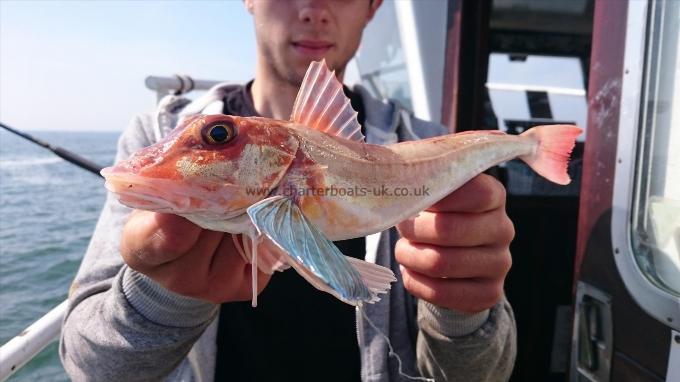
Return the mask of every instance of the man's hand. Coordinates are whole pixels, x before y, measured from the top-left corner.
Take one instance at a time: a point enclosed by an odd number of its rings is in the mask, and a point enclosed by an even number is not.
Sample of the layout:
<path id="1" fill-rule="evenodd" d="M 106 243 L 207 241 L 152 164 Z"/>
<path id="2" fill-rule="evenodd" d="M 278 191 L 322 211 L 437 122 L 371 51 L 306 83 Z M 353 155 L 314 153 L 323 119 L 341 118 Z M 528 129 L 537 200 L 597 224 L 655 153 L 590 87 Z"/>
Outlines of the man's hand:
<path id="1" fill-rule="evenodd" d="M 224 302 L 249 300 L 251 296 L 251 265 L 246 263 L 236 250 L 230 234 L 203 229 L 183 218 L 176 215 L 155 213 L 146 211 L 134 211 L 124 228 L 121 245 L 121 253 L 124 260 L 131 268 L 146 275 L 173 292 L 218 304 Z M 268 282 L 270 276 L 258 270 L 258 293 L 262 291 Z"/>
<path id="2" fill-rule="evenodd" d="M 483 174 L 476 177 L 416 217 L 400 223 L 397 227 L 402 237 L 396 244 L 395 255 L 401 265 L 405 288 L 413 295 L 438 306 L 469 313 L 475 313 L 494 306 L 502 297 L 505 277 L 512 263 L 509 246 L 514 236 L 514 228 L 505 211 L 505 189 L 494 177 Z"/>

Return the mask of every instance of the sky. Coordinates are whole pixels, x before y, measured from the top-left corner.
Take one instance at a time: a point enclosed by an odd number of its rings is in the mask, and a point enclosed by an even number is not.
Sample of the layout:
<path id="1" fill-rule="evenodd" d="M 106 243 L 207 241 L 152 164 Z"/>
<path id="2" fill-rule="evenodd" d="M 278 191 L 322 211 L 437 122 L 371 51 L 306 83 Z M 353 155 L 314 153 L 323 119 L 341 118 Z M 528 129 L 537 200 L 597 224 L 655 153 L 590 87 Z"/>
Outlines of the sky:
<path id="1" fill-rule="evenodd" d="M 254 75 L 255 39 L 252 21 L 241 0 L 183 1 L 122 0 L 106 1 L 46 1 L 0 0 L 0 121 L 18 129 L 35 130 L 121 131 L 135 114 L 152 111 L 156 100 L 155 93 L 144 86 L 144 79 L 149 75 L 171 76 L 176 73 L 190 75 L 194 78 L 225 81 L 244 82 Z"/>
<path id="2" fill-rule="evenodd" d="M 252 21 L 241 0 L 152 0 L 74 1 L 52 0 L 35 1 L 19 0 L 0 0 L 0 121 L 21 130 L 121 131 L 134 115 L 154 110 L 157 94 L 144 86 L 144 79 L 150 75 L 171 76 L 175 74 L 187 74 L 195 78 L 243 83 L 253 77 L 255 61 L 255 39 Z M 491 55 L 488 82 L 499 84 L 518 84 L 583 89 L 583 81 L 577 59 L 532 57 L 525 62 L 512 62 L 504 55 Z M 366 64 L 371 55 L 376 56 L 379 63 L 386 65 L 383 35 L 388 26 L 397 26 L 392 2 L 386 2 L 366 30 L 363 43 L 370 47 L 359 54 L 361 64 Z M 490 94 L 498 118 L 527 119 L 529 114 L 523 91 L 492 90 Z M 574 121 L 585 127 L 586 107 L 584 96 L 550 94 L 555 119 Z M 358 79 L 358 74 L 350 64 L 345 80 Z M 405 69 L 396 74 L 394 81 L 407 81 Z"/>

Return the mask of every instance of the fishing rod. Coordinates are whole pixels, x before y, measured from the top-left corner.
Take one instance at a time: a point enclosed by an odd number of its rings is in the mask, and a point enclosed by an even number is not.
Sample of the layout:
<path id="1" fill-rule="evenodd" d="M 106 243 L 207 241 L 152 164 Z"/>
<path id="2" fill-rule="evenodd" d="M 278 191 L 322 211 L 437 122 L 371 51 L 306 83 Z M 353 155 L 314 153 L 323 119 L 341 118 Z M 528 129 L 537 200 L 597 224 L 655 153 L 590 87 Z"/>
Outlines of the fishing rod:
<path id="1" fill-rule="evenodd" d="M 8 131 L 17 135 L 29 141 L 49 150 L 56 155 L 71 163 L 76 165 L 95 174 L 101 176 L 100 172 L 103 167 L 89 160 L 58 146 L 51 145 L 50 143 L 43 141 L 28 134 L 10 127 L 0 122 L 0 126 Z"/>

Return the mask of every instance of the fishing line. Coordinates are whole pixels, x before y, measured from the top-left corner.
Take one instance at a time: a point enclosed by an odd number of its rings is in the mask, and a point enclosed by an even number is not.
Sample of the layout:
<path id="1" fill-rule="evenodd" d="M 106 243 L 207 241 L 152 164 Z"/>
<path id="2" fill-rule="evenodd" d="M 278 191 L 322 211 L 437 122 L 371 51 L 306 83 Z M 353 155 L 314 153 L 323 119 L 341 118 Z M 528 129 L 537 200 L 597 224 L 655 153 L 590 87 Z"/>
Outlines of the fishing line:
<path id="1" fill-rule="evenodd" d="M 368 317 L 363 309 L 363 306 L 357 306 L 360 311 L 360 315 L 387 343 L 389 350 L 388 356 L 391 356 L 395 358 L 398 364 L 398 372 L 401 376 L 406 378 L 410 380 L 421 381 L 435 382 L 434 378 L 429 378 L 418 376 L 411 376 L 403 372 L 402 367 L 402 361 L 399 355 L 395 352 L 390 340 Z"/>

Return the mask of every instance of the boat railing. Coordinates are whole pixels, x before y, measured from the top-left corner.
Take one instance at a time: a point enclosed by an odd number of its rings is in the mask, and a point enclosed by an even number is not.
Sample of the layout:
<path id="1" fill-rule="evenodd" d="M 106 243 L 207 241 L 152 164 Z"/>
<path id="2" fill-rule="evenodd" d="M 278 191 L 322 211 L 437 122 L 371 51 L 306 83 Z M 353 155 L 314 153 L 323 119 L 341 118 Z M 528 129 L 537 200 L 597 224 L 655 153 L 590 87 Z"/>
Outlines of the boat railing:
<path id="1" fill-rule="evenodd" d="M 206 90 L 222 81 L 192 79 L 191 77 L 184 75 L 175 75 L 171 77 L 155 76 L 148 76 L 145 80 L 145 84 L 147 88 L 156 92 L 158 102 L 159 100 L 167 94 L 176 94 L 174 95 L 184 94 L 194 90 Z"/>
<path id="2" fill-rule="evenodd" d="M 42 317 L 0 348 L 0 381 L 3 381 L 16 372 L 47 346 L 58 338 L 60 334 L 62 321 L 67 307 L 67 301 L 64 301 Z"/>
<path id="3" fill-rule="evenodd" d="M 68 301 L 64 301 L 51 310 L 16 336 L 0 347 L 0 382 L 5 380 L 15 373 L 51 343 L 59 339 L 62 324 L 67 308 Z M 206 90 L 222 81 L 203 80 L 195 79 L 185 75 L 176 75 L 172 77 L 154 76 L 148 76 L 145 81 L 146 87 L 156 92 L 157 101 L 168 94 L 184 94 L 196 90 Z"/>

